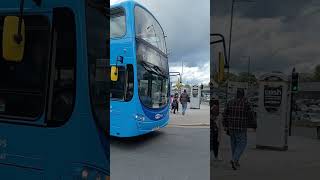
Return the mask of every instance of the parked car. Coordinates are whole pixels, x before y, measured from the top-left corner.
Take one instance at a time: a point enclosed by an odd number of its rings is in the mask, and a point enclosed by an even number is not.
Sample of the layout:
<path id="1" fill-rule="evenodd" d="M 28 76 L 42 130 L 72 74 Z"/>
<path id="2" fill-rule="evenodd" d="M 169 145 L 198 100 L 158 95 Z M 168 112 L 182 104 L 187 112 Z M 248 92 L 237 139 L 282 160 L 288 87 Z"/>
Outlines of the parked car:
<path id="1" fill-rule="evenodd" d="M 316 122 L 320 122 L 320 114 L 318 113 L 305 113 L 307 114 L 303 114 L 301 118 L 301 120 L 306 121 Z"/>

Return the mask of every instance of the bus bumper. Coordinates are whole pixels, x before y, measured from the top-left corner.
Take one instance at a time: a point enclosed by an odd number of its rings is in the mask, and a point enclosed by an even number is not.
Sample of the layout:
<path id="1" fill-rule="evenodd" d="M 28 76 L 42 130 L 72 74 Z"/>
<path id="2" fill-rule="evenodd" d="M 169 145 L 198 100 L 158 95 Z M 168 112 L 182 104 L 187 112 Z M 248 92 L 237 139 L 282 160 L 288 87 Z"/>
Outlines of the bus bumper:
<path id="1" fill-rule="evenodd" d="M 169 118 L 164 118 L 164 119 L 156 121 L 150 121 L 152 120 L 144 121 L 138 121 L 136 122 L 136 126 L 134 126 L 129 129 L 128 127 L 124 128 L 116 127 L 111 127 L 112 130 L 110 132 L 112 133 L 109 135 L 123 138 L 130 137 L 134 137 L 146 134 L 159 130 L 167 125 L 169 121 Z"/>

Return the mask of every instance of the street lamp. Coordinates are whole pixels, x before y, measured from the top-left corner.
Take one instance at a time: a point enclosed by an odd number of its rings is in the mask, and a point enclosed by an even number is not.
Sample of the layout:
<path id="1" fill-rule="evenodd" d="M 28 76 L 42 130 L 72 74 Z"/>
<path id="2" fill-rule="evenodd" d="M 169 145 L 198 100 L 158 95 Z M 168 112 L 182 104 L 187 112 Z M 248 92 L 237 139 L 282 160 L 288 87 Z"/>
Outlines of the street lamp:
<path id="1" fill-rule="evenodd" d="M 230 63 L 231 57 L 231 52 L 232 36 L 233 23 L 234 9 L 234 4 L 237 2 L 256 2 L 252 0 L 232 0 L 231 11 L 231 19 L 230 21 L 231 25 L 230 23 L 229 38 L 229 42 L 228 57 Z"/>
<path id="2" fill-rule="evenodd" d="M 230 72 L 230 68 L 231 54 L 232 35 L 233 23 L 234 10 L 234 6 L 236 2 L 256 2 L 252 0 L 232 0 L 231 11 L 231 18 L 230 22 L 231 21 L 229 33 L 229 39 L 228 56 L 228 64 L 227 75 L 226 88 L 227 86 L 226 91 L 226 100 L 227 102 L 228 94 L 228 88 Z"/>
<path id="3" fill-rule="evenodd" d="M 249 91 L 250 83 L 250 71 L 251 57 L 249 56 L 242 56 L 242 58 L 247 58 L 248 60 L 247 74 L 247 78 L 248 88 L 247 88 Z"/>

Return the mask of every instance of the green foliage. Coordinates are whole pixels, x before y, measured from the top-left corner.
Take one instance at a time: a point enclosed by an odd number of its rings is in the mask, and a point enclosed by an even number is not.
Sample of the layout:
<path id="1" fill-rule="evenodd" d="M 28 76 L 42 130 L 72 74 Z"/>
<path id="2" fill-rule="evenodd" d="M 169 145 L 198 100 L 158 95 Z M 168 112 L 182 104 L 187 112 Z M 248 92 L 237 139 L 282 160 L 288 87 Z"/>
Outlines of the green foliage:
<path id="1" fill-rule="evenodd" d="M 320 81 L 320 65 L 317 65 L 314 70 L 314 80 L 316 81 Z"/>

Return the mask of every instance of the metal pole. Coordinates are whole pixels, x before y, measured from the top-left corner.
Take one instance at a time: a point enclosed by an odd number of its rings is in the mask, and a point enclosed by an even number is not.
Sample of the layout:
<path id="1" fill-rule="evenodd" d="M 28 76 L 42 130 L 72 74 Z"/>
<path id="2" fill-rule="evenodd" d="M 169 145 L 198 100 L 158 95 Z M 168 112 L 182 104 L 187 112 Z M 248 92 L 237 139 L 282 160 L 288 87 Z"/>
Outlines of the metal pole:
<path id="1" fill-rule="evenodd" d="M 290 109 L 290 113 L 289 128 L 289 136 L 291 136 L 292 128 L 292 115 L 293 109 L 294 99 L 293 101 L 294 97 L 294 94 L 292 90 L 292 79 L 294 72 L 295 74 L 295 69 L 294 67 L 292 71 L 291 82 L 290 90 L 291 92 L 291 100 Z"/>
<path id="2" fill-rule="evenodd" d="M 182 85 L 183 72 L 184 61 L 182 57 L 182 72 L 180 77 L 180 81 Z M 181 95 L 181 88 L 180 86 L 179 95 Z"/>
<path id="3" fill-rule="evenodd" d="M 248 82 L 248 89 L 247 89 L 249 92 L 250 82 L 250 56 L 248 56 L 248 80 L 247 78 Z"/>
<path id="4" fill-rule="evenodd" d="M 183 70 L 184 62 L 182 58 L 182 60 L 182 73 L 183 75 Z"/>
<path id="5" fill-rule="evenodd" d="M 232 0 L 231 15 L 231 19 L 230 23 L 231 22 L 230 26 L 229 37 L 229 43 L 228 54 L 228 58 L 230 64 L 231 56 L 231 45 L 232 41 L 230 40 L 232 40 L 232 36 L 233 22 L 234 10 L 234 6 L 235 0 Z"/>
<path id="6" fill-rule="evenodd" d="M 228 55 L 228 65 L 227 74 L 226 89 L 226 105 L 228 101 L 228 89 L 229 81 L 230 73 L 230 69 L 231 53 L 232 34 L 233 24 L 234 6 L 235 0 L 232 0 L 231 14 L 231 18 L 229 36 L 229 40 Z"/>

